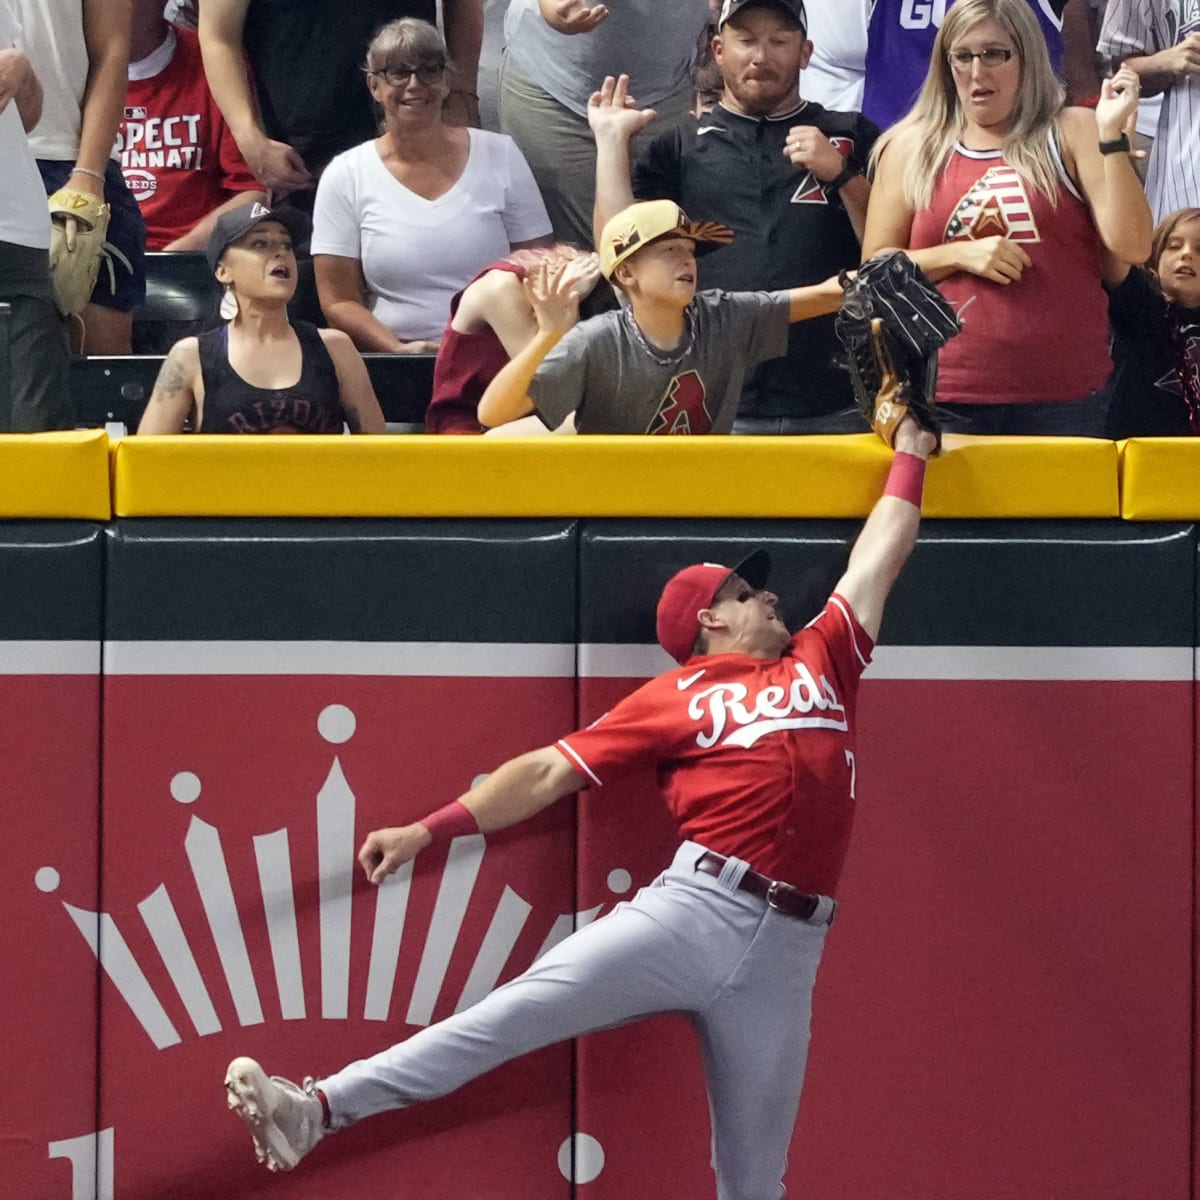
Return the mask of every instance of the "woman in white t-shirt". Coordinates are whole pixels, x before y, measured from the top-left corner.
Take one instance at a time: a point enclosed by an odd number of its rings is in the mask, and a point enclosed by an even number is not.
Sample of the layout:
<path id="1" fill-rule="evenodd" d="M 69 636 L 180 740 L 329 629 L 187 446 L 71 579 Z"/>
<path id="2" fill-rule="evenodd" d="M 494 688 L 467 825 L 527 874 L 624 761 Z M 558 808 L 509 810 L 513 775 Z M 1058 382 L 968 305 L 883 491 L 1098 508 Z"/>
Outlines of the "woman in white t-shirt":
<path id="1" fill-rule="evenodd" d="M 383 134 L 334 158 L 320 179 L 315 202 L 312 248 L 320 303 L 330 325 L 347 332 L 361 351 L 434 351 L 448 319 L 451 299 L 486 265 L 516 249 L 548 242 L 551 226 L 539 192 L 522 154 L 508 136 L 443 124 L 441 107 L 448 93 L 450 67 L 444 40 L 433 25 L 407 17 L 384 25 L 367 49 L 367 86 L 383 113 Z"/>

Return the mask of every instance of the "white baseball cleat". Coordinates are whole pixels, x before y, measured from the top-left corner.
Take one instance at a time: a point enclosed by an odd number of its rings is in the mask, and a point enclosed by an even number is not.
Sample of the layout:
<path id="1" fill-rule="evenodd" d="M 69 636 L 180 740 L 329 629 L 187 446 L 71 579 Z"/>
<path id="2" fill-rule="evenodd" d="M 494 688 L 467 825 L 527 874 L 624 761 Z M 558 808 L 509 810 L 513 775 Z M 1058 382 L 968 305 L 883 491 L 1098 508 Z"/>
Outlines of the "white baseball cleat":
<path id="1" fill-rule="evenodd" d="M 284 1078 L 268 1077 L 256 1061 L 247 1057 L 237 1057 L 229 1064 L 225 1080 L 228 1107 L 235 1111 L 251 1132 L 259 1162 L 263 1162 L 273 1171 L 293 1169 L 304 1155 L 316 1145 L 325 1134 L 323 1105 L 316 1095 L 313 1080 L 307 1078 L 302 1087 Z"/>

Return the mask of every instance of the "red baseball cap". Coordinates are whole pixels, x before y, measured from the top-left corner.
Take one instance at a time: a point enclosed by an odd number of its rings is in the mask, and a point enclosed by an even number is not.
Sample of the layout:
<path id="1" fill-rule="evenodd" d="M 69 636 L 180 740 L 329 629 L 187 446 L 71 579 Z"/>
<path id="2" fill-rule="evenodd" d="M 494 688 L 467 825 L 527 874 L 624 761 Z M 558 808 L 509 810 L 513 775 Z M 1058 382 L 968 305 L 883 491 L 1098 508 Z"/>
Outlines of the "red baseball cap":
<path id="1" fill-rule="evenodd" d="M 657 637 L 660 644 L 678 663 L 684 663 L 692 656 L 693 648 L 700 630 L 698 611 L 709 607 L 719 590 L 732 575 L 738 575 L 756 590 L 765 586 L 770 571 L 770 558 L 766 552 L 760 549 L 754 551 L 732 568 L 714 563 L 695 564 L 676 573 L 665 585 L 657 607 Z"/>

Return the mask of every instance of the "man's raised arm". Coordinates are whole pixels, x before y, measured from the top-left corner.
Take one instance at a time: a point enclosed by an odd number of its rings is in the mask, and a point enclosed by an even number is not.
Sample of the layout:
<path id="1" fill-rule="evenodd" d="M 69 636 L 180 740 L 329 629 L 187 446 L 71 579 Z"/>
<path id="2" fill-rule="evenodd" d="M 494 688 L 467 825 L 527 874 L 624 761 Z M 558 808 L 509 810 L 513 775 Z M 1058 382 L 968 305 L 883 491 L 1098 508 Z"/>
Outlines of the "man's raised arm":
<path id="1" fill-rule="evenodd" d="M 630 143 L 633 136 L 652 122 L 657 115 L 653 109 L 637 109 L 628 95 L 629 76 L 623 75 L 617 78 L 606 76 L 599 91 L 593 93 L 588 102 L 588 120 L 596 145 L 596 183 L 593 216 L 593 244 L 597 245 L 604 226 L 611 217 L 634 202 L 631 178 L 632 169 Z"/>
<path id="2" fill-rule="evenodd" d="M 909 415 L 896 430 L 895 455 L 883 495 L 875 504 L 852 548 L 847 569 L 835 588 L 850 604 L 866 632 L 874 639 L 878 637 L 885 605 L 893 586 L 916 543 L 921 514 L 920 508 L 926 462 L 935 449 L 936 437 L 922 428 Z"/>

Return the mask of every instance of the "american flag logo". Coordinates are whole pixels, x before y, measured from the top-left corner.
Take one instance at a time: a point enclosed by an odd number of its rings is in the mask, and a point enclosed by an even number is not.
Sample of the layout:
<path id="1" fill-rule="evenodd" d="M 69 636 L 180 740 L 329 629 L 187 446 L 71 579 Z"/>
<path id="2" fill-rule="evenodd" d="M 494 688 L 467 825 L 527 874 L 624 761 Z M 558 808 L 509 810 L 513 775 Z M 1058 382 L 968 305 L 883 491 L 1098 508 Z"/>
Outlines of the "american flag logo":
<path id="1" fill-rule="evenodd" d="M 1015 242 L 1037 243 L 1041 240 L 1024 182 L 1012 167 L 1005 165 L 990 168 L 960 200 L 947 224 L 943 240 L 947 242 L 979 239 L 997 235 L 1004 236 Z"/>

